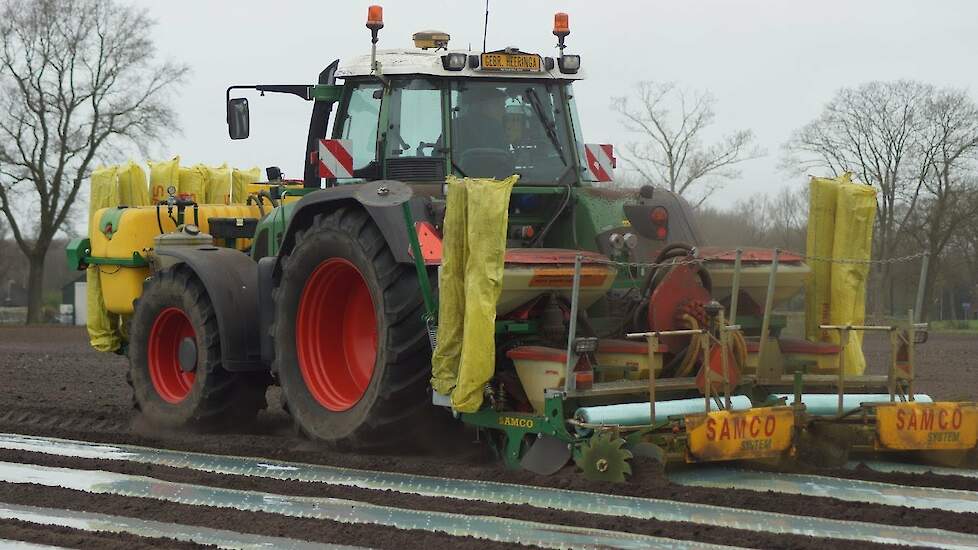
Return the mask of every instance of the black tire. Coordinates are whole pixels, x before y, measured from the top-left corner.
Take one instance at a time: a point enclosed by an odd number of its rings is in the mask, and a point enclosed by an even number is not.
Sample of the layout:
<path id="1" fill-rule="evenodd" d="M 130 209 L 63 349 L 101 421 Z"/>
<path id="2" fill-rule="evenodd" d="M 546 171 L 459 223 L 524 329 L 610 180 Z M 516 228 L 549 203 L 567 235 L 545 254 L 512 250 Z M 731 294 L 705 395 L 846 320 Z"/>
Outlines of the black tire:
<path id="1" fill-rule="evenodd" d="M 283 260 L 281 276 L 275 291 L 276 315 L 272 333 L 276 342 L 276 357 L 273 369 L 279 380 L 288 409 L 301 433 L 335 447 L 346 449 L 377 449 L 397 446 L 415 434 L 418 428 L 430 427 L 433 411 L 427 391 L 430 374 L 430 351 L 423 319 L 423 303 L 414 267 L 396 262 L 382 234 L 367 214 L 359 207 L 343 207 L 329 213 L 317 215 L 310 226 L 297 232 L 295 248 Z M 368 324 L 377 328 L 373 359 L 350 359 L 347 346 L 331 346 L 335 338 L 346 338 L 351 325 L 346 319 L 352 307 L 348 293 L 322 291 L 313 302 L 314 289 L 305 294 L 307 287 L 319 284 L 314 274 L 329 266 L 348 264 L 354 266 L 367 290 L 372 304 L 374 317 Z M 307 322 L 299 319 L 302 300 L 313 310 L 312 302 L 332 311 L 323 322 L 334 323 L 343 336 L 332 336 L 325 330 L 316 331 L 314 337 L 302 336 L 303 346 L 320 346 L 329 353 L 300 367 L 301 352 L 296 325 L 308 326 Z M 333 400 L 341 403 L 324 403 L 332 394 L 307 383 L 302 370 L 318 369 L 329 380 L 345 384 L 342 373 L 335 370 L 338 361 L 352 374 L 351 363 L 372 364 L 372 373 L 360 376 L 358 388 Z"/>
<path id="2" fill-rule="evenodd" d="M 266 406 L 265 396 L 269 380 L 267 373 L 231 373 L 222 367 L 220 337 L 215 311 L 203 285 L 189 269 L 178 267 L 162 271 L 147 279 L 142 295 L 137 301 L 130 327 L 131 331 L 129 353 L 130 367 L 126 378 L 132 389 L 134 406 L 153 424 L 169 428 L 186 427 L 209 430 L 231 428 L 252 422 L 259 411 Z M 159 359 L 172 342 L 166 332 L 167 320 L 181 317 L 192 328 L 196 350 L 196 367 L 184 397 L 175 403 L 173 392 L 168 393 L 166 384 L 154 381 L 151 370 L 156 369 L 157 381 L 167 361 Z M 150 340 L 157 340 L 154 348 Z M 155 360 L 158 366 L 150 365 Z"/>

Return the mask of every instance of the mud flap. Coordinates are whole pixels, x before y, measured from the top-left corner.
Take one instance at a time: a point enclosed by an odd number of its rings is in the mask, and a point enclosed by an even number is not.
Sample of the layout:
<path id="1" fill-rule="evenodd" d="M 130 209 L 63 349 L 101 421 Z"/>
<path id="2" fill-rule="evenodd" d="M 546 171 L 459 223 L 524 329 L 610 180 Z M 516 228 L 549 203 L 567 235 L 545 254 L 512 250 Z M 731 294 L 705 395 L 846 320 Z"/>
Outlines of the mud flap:
<path id="1" fill-rule="evenodd" d="M 520 463 L 523 468 L 539 475 L 552 475 L 565 466 L 571 458 L 571 450 L 569 444 L 555 437 L 541 434 L 523 455 Z"/>

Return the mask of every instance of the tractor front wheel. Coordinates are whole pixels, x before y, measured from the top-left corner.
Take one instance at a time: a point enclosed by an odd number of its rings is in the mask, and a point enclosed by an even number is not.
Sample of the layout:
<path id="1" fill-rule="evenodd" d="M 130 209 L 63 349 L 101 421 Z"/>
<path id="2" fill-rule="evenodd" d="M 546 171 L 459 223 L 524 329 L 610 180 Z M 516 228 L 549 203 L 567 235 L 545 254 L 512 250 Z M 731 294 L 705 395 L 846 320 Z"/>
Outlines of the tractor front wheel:
<path id="1" fill-rule="evenodd" d="M 301 431 L 314 438 L 344 448 L 385 448 L 402 442 L 420 427 L 426 426 L 425 417 L 432 409 L 426 389 L 430 371 L 430 352 L 422 316 L 423 305 L 414 267 L 397 263 L 379 229 L 361 208 L 347 207 L 316 216 L 311 226 L 297 232 L 295 249 L 283 260 L 281 278 L 275 291 L 276 321 L 273 331 L 276 341 L 275 370 L 289 411 Z"/>
<path id="2" fill-rule="evenodd" d="M 267 375 L 228 372 L 222 367 L 219 329 L 213 306 L 203 286 L 189 269 L 177 267 L 160 272 L 147 280 L 131 321 L 130 368 L 127 379 L 133 391 L 134 405 L 150 422 L 165 427 L 227 428 L 233 425 L 250 422 L 265 405 Z"/>

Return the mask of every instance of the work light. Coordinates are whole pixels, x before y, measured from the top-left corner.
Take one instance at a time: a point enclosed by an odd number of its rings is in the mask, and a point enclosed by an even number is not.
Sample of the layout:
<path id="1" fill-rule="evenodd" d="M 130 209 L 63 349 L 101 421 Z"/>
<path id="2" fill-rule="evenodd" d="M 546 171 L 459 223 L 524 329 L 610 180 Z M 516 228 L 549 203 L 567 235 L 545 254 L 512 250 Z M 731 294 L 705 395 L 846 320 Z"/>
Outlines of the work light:
<path id="1" fill-rule="evenodd" d="M 573 74 L 577 73 L 580 67 L 580 55 L 562 55 L 557 59 L 559 67 L 561 73 L 569 74 Z"/>
<path id="2" fill-rule="evenodd" d="M 464 53 L 447 53 L 441 57 L 444 70 L 455 71 L 460 71 L 465 67 L 468 61 L 468 56 Z"/>

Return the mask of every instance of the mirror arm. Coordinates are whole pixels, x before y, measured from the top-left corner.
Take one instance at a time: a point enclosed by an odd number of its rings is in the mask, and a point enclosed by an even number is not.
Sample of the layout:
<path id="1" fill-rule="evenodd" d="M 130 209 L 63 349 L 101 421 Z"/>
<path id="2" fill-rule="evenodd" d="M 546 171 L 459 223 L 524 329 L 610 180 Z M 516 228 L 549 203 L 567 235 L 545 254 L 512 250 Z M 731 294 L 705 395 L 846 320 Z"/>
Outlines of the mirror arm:
<path id="1" fill-rule="evenodd" d="M 237 85 L 228 87 L 226 91 L 226 102 L 231 100 L 231 91 L 241 89 L 252 89 L 263 93 L 267 92 L 276 93 L 285 93 L 295 95 L 305 100 L 309 100 L 313 99 L 312 94 L 313 85 Z"/>

